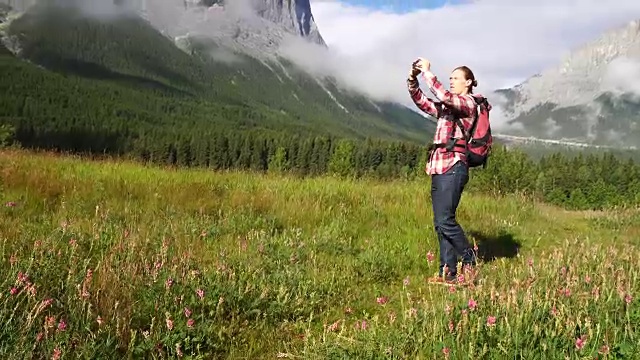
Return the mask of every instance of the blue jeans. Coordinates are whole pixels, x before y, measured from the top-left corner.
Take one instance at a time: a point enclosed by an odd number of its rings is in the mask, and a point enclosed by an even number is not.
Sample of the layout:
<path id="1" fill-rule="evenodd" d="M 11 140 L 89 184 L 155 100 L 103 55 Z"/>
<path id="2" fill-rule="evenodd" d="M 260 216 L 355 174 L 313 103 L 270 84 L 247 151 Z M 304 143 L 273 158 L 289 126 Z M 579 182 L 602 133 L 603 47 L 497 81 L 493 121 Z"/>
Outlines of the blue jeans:
<path id="1" fill-rule="evenodd" d="M 465 235 L 463 230 L 456 219 L 456 211 L 462 195 L 463 190 L 469 179 L 468 166 L 462 162 L 457 162 L 453 167 L 443 174 L 436 174 L 432 175 L 432 183 L 431 192 L 433 213 L 435 230 L 439 241 L 440 251 L 440 262 L 439 275 L 449 277 L 457 276 L 457 269 L 458 255 L 462 256 L 462 265 L 476 265 L 476 259 L 474 251 Z M 448 268 L 447 274 L 443 274 L 443 269 L 446 264 Z"/>

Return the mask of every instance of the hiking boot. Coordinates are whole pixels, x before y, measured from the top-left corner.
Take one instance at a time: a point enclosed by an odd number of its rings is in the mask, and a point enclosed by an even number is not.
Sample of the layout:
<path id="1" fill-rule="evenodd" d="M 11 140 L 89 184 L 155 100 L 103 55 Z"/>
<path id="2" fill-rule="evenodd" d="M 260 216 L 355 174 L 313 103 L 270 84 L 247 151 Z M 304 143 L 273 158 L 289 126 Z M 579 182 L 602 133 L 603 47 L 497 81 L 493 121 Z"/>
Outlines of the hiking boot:
<path id="1" fill-rule="evenodd" d="M 440 275 L 436 275 L 427 279 L 428 283 L 446 285 L 456 285 L 458 282 L 457 277 L 453 275 L 448 275 L 444 276 Z"/>

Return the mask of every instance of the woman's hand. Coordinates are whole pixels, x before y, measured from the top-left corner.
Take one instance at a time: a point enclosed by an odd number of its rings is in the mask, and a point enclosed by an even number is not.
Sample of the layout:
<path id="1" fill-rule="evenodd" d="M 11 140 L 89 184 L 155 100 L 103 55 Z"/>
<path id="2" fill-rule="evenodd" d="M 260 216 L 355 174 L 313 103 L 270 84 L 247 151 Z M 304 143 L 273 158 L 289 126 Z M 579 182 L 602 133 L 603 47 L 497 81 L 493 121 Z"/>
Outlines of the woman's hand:
<path id="1" fill-rule="evenodd" d="M 416 65 L 414 66 L 422 72 L 426 72 L 430 71 L 430 61 L 429 61 L 426 59 L 422 58 L 418 58 L 415 63 Z"/>

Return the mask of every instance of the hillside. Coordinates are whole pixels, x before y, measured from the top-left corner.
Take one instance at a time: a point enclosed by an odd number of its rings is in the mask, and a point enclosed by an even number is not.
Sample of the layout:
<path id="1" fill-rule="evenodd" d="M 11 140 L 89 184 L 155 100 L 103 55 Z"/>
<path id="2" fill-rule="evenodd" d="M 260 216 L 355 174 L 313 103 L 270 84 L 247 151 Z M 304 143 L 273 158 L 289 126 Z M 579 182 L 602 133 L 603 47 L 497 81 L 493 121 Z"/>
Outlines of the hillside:
<path id="1" fill-rule="evenodd" d="M 432 217 L 427 187 L 423 181 L 392 183 L 341 180 L 331 177 L 300 179 L 277 175 L 257 175 L 189 170 L 169 171 L 121 162 L 90 162 L 47 154 L 2 151 L 0 155 L 0 240 L 0 281 L 4 287 L 0 352 L 3 359 L 92 358 L 173 358 L 182 353 L 183 358 L 254 359 L 400 358 L 433 359 L 448 353 L 450 359 L 509 358 L 600 358 L 633 359 L 639 350 L 639 259 L 640 215 L 637 210 L 575 212 L 563 210 L 519 196 L 494 196 L 468 191 L 460 204 L 459 220 L 477 245 L 481 260 L 475 286 L 453 288 L 426 285 L 426 279 L 437 272 L 437 235 L 425 226 Z"/>
<path id="2" fill-rule="evenodd" d="M 252 131 L 271 138 L 287 135 L 363 138 L 369 137 L 387 140 L 400 140 L 423 144 L 429 140 L 433 127 L 425 118 L 399 105 L 373 102 L 363 97 L 339 90 L 330 80 L 311 77 L 284 59 L 265 60 L 220 43 L 209 37 L 189 36 L 176 42 L 134 13 L 98 19 L 72 7 L 59 5 L 64 2 L 41 2 L 6 26 L 5 42 L 16 55 L 1 54 L 0 69 L 5 75 L 0 81 L 1 100 L 0 117 L 16 126 L 18 140 L 26 145 L 98 152 L 153 152 L 149 144 L 176 144 L 179 138 L 203 147 L 213 135 Z"/>
<path id="3" fill-rule="evenodd" d="M 509 134 L 552 139 L 566 139 L 595 144 L 623 146 L 640 146 L 640 98 L 637 86 L 640 66 L 640 19 L 607 32 L 591 42 L 573 50 L 565 56 L 559 65 L 544 70 L 514 88 L 496 91 L 505 99 L 503 106 L 512 126 L 519 125 L 520 131 L 513 130 Z"/>

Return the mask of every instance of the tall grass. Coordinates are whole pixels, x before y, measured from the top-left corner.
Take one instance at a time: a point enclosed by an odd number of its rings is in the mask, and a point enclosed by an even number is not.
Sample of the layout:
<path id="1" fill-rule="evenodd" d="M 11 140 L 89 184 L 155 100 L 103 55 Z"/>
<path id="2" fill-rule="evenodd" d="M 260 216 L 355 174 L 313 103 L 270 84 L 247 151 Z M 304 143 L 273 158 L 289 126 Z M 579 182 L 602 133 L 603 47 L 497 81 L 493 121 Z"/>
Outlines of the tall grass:
<path id="1" fill-rule="evenodd" d="M 464 194 L 458 217 L 483 256 L 477 285 L 470 287 L 429 286 L 424 279 L 437 273 L 437 244 L 432 228 L 428 180 L 405 182 L 346 181 L 328 177 L 302 180 L 284 176 L 147 168 L 123 162 L 88 162 L 77 159 L 17 151 L 0 152 L 0 257 L 2 261 L 0 308 L 0 352 L 5 359 L 46 358 L 268 358 L 281 357 L 315 359 L 340 358 L 475 358 L 581 358 L 605 353 L 611 358 L 633 358 L 638 351 L 638 294 L 640 215 L 636 212 L 569 212 L 514 196 L 498 198 L 472 193 Z"/>

